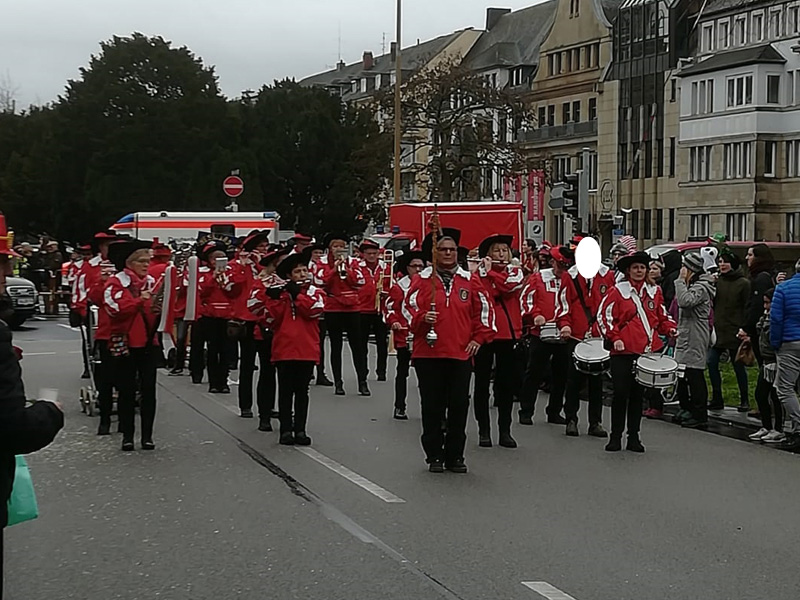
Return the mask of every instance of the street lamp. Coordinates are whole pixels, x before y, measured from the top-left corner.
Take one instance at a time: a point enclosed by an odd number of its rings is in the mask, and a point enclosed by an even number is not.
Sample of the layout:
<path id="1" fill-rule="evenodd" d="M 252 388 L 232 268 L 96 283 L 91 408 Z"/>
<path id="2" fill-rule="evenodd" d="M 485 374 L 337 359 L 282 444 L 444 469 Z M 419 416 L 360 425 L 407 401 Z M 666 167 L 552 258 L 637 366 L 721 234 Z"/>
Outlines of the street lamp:
<path id="1" fill-rule="evenodd" d="M 394 186 L 393 203 L 400 203 L 401 185 L 401 157 L 402 117 L 401 113 L 402 107 L 401 95 L 402 73 L 402 41 L 401 37 L 402 33 L 402 0 L 397 0 L 396 17 L 396 37 L 395 68 L 396 72 L 395 83 L 394 153 Z"/>

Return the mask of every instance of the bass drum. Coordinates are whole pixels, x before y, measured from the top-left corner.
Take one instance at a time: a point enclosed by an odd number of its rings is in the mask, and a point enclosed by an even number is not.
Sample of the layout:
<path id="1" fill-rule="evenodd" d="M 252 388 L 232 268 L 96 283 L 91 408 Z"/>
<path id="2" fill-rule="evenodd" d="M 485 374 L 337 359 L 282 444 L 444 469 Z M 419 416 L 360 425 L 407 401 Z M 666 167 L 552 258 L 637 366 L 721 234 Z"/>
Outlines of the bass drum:
<path id="1" fill-rule="evenodd" d="M 609 370 L 610 366 L 610 352 L 604 349 L 602 339 L 590 339 L 582 342 L 577 345 L 573 353 L 573 358 L 576 370 L 581 373 L 589 375 L 601 375 Z"/>

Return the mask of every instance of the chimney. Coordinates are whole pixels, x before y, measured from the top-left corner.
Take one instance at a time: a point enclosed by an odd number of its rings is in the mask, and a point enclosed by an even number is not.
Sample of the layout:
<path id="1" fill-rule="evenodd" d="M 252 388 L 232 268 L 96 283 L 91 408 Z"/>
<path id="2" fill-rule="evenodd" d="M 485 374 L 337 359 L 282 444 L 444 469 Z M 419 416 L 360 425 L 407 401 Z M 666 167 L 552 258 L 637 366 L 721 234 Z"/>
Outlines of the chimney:
<path id="1" fill-rule="evenodd" d="M 344 70 L 346 66 L 346 63 L 342 60 L 340 60 L 337 64 L 337 71 L 340 72 Z"/>
<path id="2" fill-rule="evenodd" d="M 491 31 L 503 16 L 511 13 L 511 9 L 501 8 L 488 8 L 487 11 L 486 27 L 486 31 Z"/>
<path id="3" fill-rule="evenodd" d="M 374 66 L 374 57 L 372 52 L 365 51 L 363 55 L 363 70 L 371 70 Z"/>
<path id="4" fill-rule="evenodd" d="M 390 52 L 392 64 L 396 61 L 397 51 L 397 43 L 393 41 L 391 44 Z"/>

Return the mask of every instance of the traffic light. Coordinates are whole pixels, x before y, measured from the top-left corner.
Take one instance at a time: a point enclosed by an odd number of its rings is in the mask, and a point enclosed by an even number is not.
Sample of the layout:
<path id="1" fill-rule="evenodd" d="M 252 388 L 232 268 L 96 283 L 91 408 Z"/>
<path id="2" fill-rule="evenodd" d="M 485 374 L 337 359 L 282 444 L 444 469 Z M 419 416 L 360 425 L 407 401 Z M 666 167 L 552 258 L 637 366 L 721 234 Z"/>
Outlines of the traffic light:
<path id="1" fill-rule="evenodd" d="M 570 215 L 575 218 L 579 217 L 580 194 L 580 182 L 582 171 L 578 170 L 576 173 L 572 173 L 564 175 L 563 206 L 563 213 Z"/>

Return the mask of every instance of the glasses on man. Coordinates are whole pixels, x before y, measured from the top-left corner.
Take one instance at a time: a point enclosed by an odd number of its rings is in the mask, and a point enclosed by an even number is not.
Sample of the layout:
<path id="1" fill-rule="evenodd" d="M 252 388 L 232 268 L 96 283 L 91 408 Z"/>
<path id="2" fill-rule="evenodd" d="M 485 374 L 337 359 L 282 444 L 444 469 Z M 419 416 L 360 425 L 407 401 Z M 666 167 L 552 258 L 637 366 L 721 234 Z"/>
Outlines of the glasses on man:
<path id="1" fill-rule="evenodd" d="M 455 253 L 457 252 L 457 248 L 439 248 L 438 251 L 444 253 Z"/>

